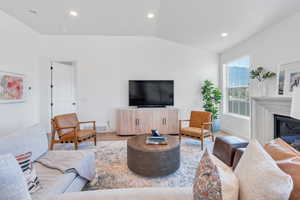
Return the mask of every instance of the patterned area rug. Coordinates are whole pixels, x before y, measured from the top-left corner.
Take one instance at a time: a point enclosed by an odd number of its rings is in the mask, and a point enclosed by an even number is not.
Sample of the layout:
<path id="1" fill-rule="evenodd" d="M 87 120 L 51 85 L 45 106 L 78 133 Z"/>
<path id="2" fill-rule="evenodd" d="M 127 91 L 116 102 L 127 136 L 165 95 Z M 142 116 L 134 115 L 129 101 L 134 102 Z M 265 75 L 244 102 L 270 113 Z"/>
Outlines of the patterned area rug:
<path id="1" fill-rule="evenodd" d="M 181 144 L 181 167 L 174 173 L 167 176 L 155 178 L 150 178 L 139 176 L 128 169 L 127 164 L 127 147 L 126 141 L 108 141 L 98 142 L 96 149 L 97 163 L 97 179 L 86 186 L 84 190 L 92 190 L 107 189 L 120 188 L 143 187 L 187 187 L 192 186 L 197 167 L 202 154 L 200 142 L 196 140 L 184 138 Z M 210 151 L 212 150 L 213 144 L 210 138 L 207 138 L 205 142 L 205 146 Z M 92 147 L 82 147 L 83 149 Z"/>

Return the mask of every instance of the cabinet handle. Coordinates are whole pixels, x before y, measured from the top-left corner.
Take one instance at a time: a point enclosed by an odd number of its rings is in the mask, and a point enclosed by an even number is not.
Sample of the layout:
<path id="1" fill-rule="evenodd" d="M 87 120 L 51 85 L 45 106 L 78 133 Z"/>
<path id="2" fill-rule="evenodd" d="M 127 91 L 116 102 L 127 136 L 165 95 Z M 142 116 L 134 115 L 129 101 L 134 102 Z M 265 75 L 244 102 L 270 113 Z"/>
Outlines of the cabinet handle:
<path id="1" fill-rule="evenodd" d="M 137 127 L 138 123 L 138 119 L 135 119 L 135 124 Z"/>
<path id="2" fill-rule="evenodd" d="M 166 126 L 166 118 L 163 118 L 162 122 L 164 126 L 165 124 Z"/>
<path id="3" fill-rule="evenodd" d="M 137 119 L 137 125 L 139 125 L 139 119 Z"/>

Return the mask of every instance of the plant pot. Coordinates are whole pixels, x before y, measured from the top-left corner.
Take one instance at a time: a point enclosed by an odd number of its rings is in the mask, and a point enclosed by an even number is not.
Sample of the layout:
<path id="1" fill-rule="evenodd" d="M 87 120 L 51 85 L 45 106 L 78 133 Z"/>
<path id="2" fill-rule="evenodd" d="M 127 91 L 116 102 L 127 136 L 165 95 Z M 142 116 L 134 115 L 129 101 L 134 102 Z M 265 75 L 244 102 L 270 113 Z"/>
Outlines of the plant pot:
<path id="1" fill-rule="evenodd" d="M 213 123 L 212 130 L 213 133 L 220 131 L 221 127 L 220 129 L 220 119 L 219 118 L 217 119 L 213 119 Z"/>

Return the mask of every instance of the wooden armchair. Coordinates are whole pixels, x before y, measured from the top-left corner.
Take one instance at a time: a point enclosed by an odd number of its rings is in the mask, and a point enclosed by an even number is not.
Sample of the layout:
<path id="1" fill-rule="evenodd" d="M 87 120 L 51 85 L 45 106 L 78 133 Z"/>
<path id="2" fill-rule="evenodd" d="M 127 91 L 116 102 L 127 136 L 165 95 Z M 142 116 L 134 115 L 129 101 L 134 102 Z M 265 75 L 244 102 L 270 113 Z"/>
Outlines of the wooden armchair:
<path id="1" fill-rule="evenodd" d="M 59 143 L 74 143 L 76 151 L 78 148 L 78 144 L 79 144 L 84 141 L 90 139 L 94 139 L 94 143 L 96 147 L 96 126 L 95 121 L 79 122 L 76 114 L 74 113 L 70 113 L 72 114 L 67 114 L 55 116 L 51 121 L 52 125 L 52 135 L 51 139 L 50 150 L 54 150 L 53 149 L 54 144 Z M 89 123 L 93 125 L 92 129 L 81 130 L 80 128 L 80 124 L 84 124 L 85 123 Z M 58 135 L 58 137 L 56 137 L 56 132 Z"/>
<path id="2" fill-rule="evenodd" d="M 201 148 L 203 151 L 203 146 L 204 138 L 207 137 L 211 136 L 213 141 L 214 141 L 214 137 L 212 131 L 212 113 L 208 112 L 200 111 L 192 111 L 191 114 L 190 120 L 180 120 L 179 123 L 179 139 L 181 140 L 182 135 L 193 138 L 198 139 L 201 141 Z M 187 122 L 185 121 L 189 122 L 189 127 L 182 127 L 182 122 Z"/>

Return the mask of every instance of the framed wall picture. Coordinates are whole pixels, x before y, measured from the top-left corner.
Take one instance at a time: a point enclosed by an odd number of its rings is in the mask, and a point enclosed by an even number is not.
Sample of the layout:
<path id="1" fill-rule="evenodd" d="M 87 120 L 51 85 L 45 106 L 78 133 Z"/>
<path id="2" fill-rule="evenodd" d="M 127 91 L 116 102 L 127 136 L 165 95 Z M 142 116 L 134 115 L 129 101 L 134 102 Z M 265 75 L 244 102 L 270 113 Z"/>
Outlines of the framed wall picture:
<path id="1" fill-rule="evenodd" d="M 278 94 L 281 95 L 287 96 L 291 96 L 294 88 L 296 87 L 300 87 L 300 61 L 297 61 L 289 63 L 280 65 L 279 67 L 278 86 Z"/>
<path id="2" fill-rule="evenodd" d="M 23 102 L 25 101 L 24 96 L 24 80 L 25 76 L 22 74 L 13 73 L 9 72 L 4 72 L 0 71 L 0 103 L 14 103 Z"/>

